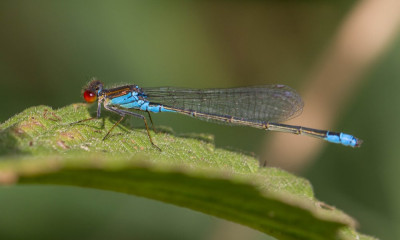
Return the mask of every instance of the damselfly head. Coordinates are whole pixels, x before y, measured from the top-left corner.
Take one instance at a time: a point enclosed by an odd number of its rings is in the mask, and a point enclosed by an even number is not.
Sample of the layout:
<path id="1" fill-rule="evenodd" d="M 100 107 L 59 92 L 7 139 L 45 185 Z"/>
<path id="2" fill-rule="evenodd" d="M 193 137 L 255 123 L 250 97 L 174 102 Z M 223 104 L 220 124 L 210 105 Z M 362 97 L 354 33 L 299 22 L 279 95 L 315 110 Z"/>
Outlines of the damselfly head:
<path id="1" fill-rule="evenodd" d="M 95 102 L 96 101 L 99 94 L 103 87 L 103 86 L 102 82 L 98 81 L 97 79 L 93 78 L 83 90 L 82 89 L 83 96 L 86 102 L 91 103 Z"/>

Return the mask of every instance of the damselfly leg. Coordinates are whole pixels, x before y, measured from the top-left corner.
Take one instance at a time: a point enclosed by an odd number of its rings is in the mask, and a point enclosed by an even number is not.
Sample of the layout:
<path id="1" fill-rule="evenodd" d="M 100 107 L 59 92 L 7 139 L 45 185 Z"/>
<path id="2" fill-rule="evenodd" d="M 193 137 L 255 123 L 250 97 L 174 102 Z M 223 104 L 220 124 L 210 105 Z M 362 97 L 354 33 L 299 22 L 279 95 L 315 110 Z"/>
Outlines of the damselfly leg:
<path id="1" fill-rule="evenodd" d="M 131 111 L 126 111 L 119 109 L 110 107 L 106 107 L 104 108 L 112 112 L 119 114 L 121 117 L 110 129 L 107 133 L 103 138 L 102 141 L 104 141 L 109 135 L 116 126 L 124 119 L 126 115 L 129 115 L 138 118 L 143 119 L 146 128 L 147 134 L 152 145 L 158 149 L 160 151 L 162 150 L 155 144 L 154 143 L 150 134 L 148 125 L 146 119 L 143 115 L 130 112 Z M 86 119 L 80 120 L 69 124 L 69 125 L 73 125 L 93 120 L 100 119 L 96 117 L 92 117 Z M 154 131 L 155 131 L 152 119 L 150 114 L 148 111 L 149 118 L 152 125 Z"/>
<path id="2" fill-rule="evenodd" d="M 149 111 L 145 111 L 148 113 L 148 116 L 150 120 L 152 127 L 153 131 L 156 133 L 157 133 L 156 129 L 155 129 L 151 115 Z"/>
<path id="3" fill-rule="evenodd" d="M 160 148 L 154 143 L 150 134 L 148 125 L 146 119 L 143 115 L 134 113 L 129 111 L 123 110 L 113 107 L 104 106 L 106 110 L 117 113 L 118 114 L 121 116 L 121 119 L 114 124 L 112 128 L 111 128 L 103 139 L 104 140 L 105 140 L 112 130 L 123 120 L 126 115 L 129 115 L 138 118 L 143 119 L 144 123 L 146 128 L 147 134 L 152 145 L 158 149 L 160 152 L 161 150 L 161 148 Z"/>

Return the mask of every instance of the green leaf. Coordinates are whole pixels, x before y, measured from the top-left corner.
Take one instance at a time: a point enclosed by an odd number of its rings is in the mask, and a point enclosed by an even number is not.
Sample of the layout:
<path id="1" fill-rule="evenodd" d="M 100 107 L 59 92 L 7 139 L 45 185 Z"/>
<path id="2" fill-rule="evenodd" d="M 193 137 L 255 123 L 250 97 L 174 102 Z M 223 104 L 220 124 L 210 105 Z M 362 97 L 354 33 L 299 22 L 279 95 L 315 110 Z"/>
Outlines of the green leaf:
<path id="1" fill-rule="evenodd" d="M 23 184 L 59 184 L 103 189 L 151 198 L 195 210 L 245 225 L 280 239 L 374 239 L 357 233 L 353 230 L 357 224 L 353 219 L 342 212 L 318 201 L 314 198 L 312 188 L 308 181 L 276 168 L 259 168 L 257 160 L 249 156 L 216 148 L 212 143 L 212 137 L 205 135 L 175 136 L 170 130 L 157 133 L 151 132 L 154 141 L 162 150 L 161 152 L 151 145 L 145 129 L 132 129 L 129 121 L 125 121 L 114 129 L 110 136 L 105 141 L 101 140 L 119 117 L 104 113 L 105 118 L 73 125 L 69 123 L 95 116 L 95 110 L 82 104 L 74 104 L 55 111 L 46 106 L 31 107 L 0 125 L 0 185 Z"/>

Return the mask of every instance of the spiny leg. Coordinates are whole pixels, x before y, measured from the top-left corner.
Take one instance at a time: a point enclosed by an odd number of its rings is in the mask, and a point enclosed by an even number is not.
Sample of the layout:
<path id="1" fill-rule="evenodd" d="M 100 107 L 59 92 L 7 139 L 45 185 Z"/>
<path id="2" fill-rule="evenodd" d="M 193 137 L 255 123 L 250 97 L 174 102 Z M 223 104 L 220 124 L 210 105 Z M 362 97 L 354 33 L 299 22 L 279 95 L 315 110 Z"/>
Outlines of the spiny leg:
<path id="1" fill-rule="evenodd" d="M 109 132 L 126 116 L 124 115 L 130 115 L 134 117 L 143 119 L 146 128 L 147 134 L 152 145 L 158 149 L 160 151 L 162 151 L 153 141 L 149 131 L 148 125 L 146 119 L 143 115 L 134 113 L 129 111 L 119 109 L 110 107 L 104 107 L 108 110 L 116 113 L 123 117 L 115 124 Z"/>
<path id="2" fill-rule="evenodd" d="M 99 100 L 98 103 L 97 112 L 96 117 L 92 117 L 87 119 L 80 120 L 69 124 L 70 125 L 72 125 L 88 121 L 98 119 L 100 118 L 101 110 L 101 104 L 103 100 Z"/>
<path id="3" fill-rule="evenodd" d="M 103 138 L 102 141 L 104 141 L 108 136 L 113 129 L 124 119 L 125 115 L 121 115 L 120 121 L 119 119 L 111 128 Z"/>
<path id="4" fill-rule="evenodd" d="M 91 117 L 91 118 L 80 120 L 69 124 L 69 125 L 73 125 L 84 122 L 97 119 L 99 118 L 95 117 Z"/>
<path id="5" fill-rule="evenodd" d="M 148 114 L 152 127 L 152 128 L 155 133 L 157 133 L 157 132 L 154 126 L 151 115 L 149 111 L 146 111 Z"/>
<path id="6" fill-rule="evenodd" d="M 146 128 L 149 139 L 153 146 L 156 147 L 159 151 L 163 151 L 155 144 L 154 143 L 152 140 L 149 130 L 147 122 L 145 117 L 143 117 L 143 118 Z"/>

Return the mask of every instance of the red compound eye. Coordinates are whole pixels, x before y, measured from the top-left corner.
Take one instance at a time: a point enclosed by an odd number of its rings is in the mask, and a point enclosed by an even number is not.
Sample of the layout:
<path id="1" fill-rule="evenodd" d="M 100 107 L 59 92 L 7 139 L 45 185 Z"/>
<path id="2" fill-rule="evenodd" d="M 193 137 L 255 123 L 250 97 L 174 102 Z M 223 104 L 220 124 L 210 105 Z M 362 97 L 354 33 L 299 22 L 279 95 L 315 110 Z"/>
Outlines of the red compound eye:
<path id="1" fill-rule="evenodd" d="M 86 102 L 91 103 L 95 102 L 97 99 L 97 97 L 95 93 L 91 91 L 87 90 L 86 90 L 83 95 L 84 98 Z"/>

